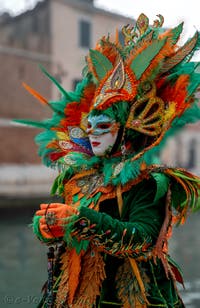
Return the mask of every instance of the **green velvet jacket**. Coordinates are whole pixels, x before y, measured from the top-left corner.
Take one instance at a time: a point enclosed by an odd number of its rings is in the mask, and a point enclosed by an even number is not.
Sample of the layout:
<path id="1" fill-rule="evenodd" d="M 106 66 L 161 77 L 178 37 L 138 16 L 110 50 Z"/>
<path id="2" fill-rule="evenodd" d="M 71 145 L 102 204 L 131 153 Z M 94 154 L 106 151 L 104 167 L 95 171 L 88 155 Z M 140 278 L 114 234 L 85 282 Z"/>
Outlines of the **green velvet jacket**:
<path id="1" fill-rule="evenodd" d="M 157 184 L 154 178 L 150 177 L 149 179 L 145 179 L 133 186 L 122 194 L 123 204 L 121 215 L 119 213 L 117 198 L 107 199 L 101 202 L 98 211 L 82 206 L 79 209 L 79 214 L 65 231 L 69 234 L 70 228 L 71 243 L 66 235 L 64 237 L 65 246 L 63 256 L 76 246 L 77 254 L 81 254 L 81 259 L 80 263 L 82 267 L 78 273 L 78 279 L 87 281 L 88 273 L 84 268 L 85 262 L 85 256 L 89 255 L 91 262 L 95 265 L 94 260 L 98 254 L 102 261 L 105 272 L 102 279 L 99 279 L 99 288 L 100 292 L 96 292 L 96 304 L 87 303 L 87 299 L 82 305 L 80 300 L 70 307 L 133 307 L 185 307 L 179 297 L 176 285 L 175 278 L 180 276 L 180 272 L 175 264 L 164 251 L 163 253 L 168 269 L 167 274 L 162 261 L 159 257 L 154 255 L 154 250 L 166 216 L 166 192 L 159 198 L 155 198 Z M 65 276 L 63 268 L 62 253 L 55 264 L 54 277 L 54 295 L 59 291 L 59 284 L 63 286 L 62 276 Z M 88 284 L 95 284 L 95 277 L 102 275 L 95 272 L 90 275 L 91 282 L 88 279 Z M 66 294 L 66 298 L 61 305 L 55 305 L 51 307 L 68 307 Z M 46 293 L 42 301 L 38 307 L 46 307 L 45 300 L 48 294 Z M 133 259 L 136 265 L 136 270 L 129 261 Z M 78 291 L 84 289 L 81 285 L 76 287 Z M 88 268 L 88 271 L 92 271 L 93 265 Z M 83 256 L 80 251 L 86 251 Z M 73 260 L 71 260 L 73 269 L 73 264 Z"/>
<path id="2" fill-rule="evenodd" d="M 109 229 L 110 233 L 104 241 L 105 245 L 104 253 L 106 276 L 101 290 L 100 303 L 100 307 L 113 307 L 113 305 L 123 307 L 122 300 L 128 299 L 130 307 L 135 307 L 135 301 L 138 300 L 142 303 L 143 301 L 138 283 L 136 277 L 131 269 L 128 257 L 132 257 L 139 260 L 137 263 L 145 288 L 149 305 L 146 307 L 184 307 L 178 295 L 175 283 L 172 277 L 167 278 L 161 261 L 158 258 L 155 263 L 151 256 L 151 252 L 156 242 L 165 217 L 165 196 L 154 202 L 156 187 L 154 179 L 149 180 L 144 180 L 140 183 L 134 186 L 128 191 L 123 194 L 123 207 L 121 217 L 120 216 L 116 199 L 106 200 L 100 204 L 100 212 L 96 212 L 87 208 L 82 207 L 80 211 L 80 217 L 87 217 L 91 224 L 95 224 L 95 233 L 100 234 L 105 234 Z M 117 243 L 122 243 L 123 237 L 123 244 L 119 244 L 120 248 L 113 252 L 113 246 Z M 131 248 L 127 252 L 120 254 L 120 250 L 125 251 L 128 244 Z M 145 245 L 149 247 L 143 251 L 142 250 Z M 111 237 L 112 241 L 108 242 Z M 126 232 L 124 236 L 124 229 Z"/>

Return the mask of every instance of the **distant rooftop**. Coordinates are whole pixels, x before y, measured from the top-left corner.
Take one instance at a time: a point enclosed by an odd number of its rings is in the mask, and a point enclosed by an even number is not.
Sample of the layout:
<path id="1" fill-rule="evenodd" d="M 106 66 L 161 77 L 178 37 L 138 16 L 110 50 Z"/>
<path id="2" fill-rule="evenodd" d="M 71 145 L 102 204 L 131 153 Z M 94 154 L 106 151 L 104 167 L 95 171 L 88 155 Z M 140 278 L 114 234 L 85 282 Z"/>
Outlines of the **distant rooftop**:
<path id="1" fill-rule="evenodd" d="M 58 0 L 61 2 L 75 8 L 84 10 L 92 13 L 96 13 L 104 15 L 112 15 L 112 17 L 116 17 L 117 18 L 122 17 L 126 19 L 130 22 L 131 20 L 130 18 L 125 16 L 125 15 L 101 8 L 95 6 L 94 4 L 94 0 Z M 8 12 L 3 12 L 0 16 L 0 22 L 1 26 L 5 25 L 11 22 L 15 22 L 15 21 L 20 19 L 27 15 L 32 14 L 36 12 L 53 0 L 42 0 L 44 1 L 40 1 L 35 4 L 34 8 L 25 10 L 25 11 L 17 15 L 13 16 Z"/>

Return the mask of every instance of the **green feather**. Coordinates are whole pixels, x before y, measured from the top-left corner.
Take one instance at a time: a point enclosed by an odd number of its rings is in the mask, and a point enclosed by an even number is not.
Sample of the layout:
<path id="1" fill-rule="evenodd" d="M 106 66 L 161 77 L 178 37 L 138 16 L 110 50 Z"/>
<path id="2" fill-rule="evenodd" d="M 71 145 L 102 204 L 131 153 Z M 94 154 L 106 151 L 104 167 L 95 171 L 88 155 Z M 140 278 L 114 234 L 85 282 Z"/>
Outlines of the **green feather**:
<path id="1" fill-rule="evenodd" d="M 139 79 L 151 63 L 151 62 L 156 56 L 162 48 L 164 45 L 166 41 L 166 38 L 163 39 L 159 41 L 160 40 L 157 40 L 153 41 L 151 45 L 150 45 L 143 51 L 136 56 L 133 60 L 131 64 L 131 68 L 137 79 Z"/>
<path id="2" fill-rule="evenodd" d="M 39 128 L 46 128 L 46 126 L 45 122 L 34 121 L 30 120 L 22 119 L 14 119 L 11 121 L 18 123 L 28 126 L 31 126 Z"/>
<path id="3" fill-rule="evenodd" d="M 175 42 L 177 42 L 179 38 L 181 33 L 182 33 L 183 29 L 183 24 L 184 24 L 183 22 L 181 23 L 176 27 L 171 30 L 171 32 L 173 35 L 171 39 L 172 43 L 175 44 L 177 43 Z"/>
<path id="4" fill-rule="evenodd" d="M 36 143 L 43 143 L 49 141 L 47 142 L 51 141 L 56 138 L 56 134 L 55 131 L 45 130 L 47 131 L 44 131 L 38 134 L 35 138 Z"/>
<path id="5" fill-rule="evenodd" d="M 189 206 L 189 208 L 193 211 L 197 211 L 200 207 L 200 201 L 198 195 L 199 197 L 200 191 L 200 182 L 199 178 L 193 176 L 186 172 L 186 173 L 182 170 L 174 169 L 173 172 L 173 176 L 176 181 L 176 178 L 180 178 L 184 183 L 186 189 L 180 185 L 179 186 L 179 188 L 176 188 L 176 183 L 178 184 L 177 182 L 172 186 L 172 193 L 175 188 L 176 192 L 172 194 L 174 195 L 176 199 L 177 190 L 180 191 L 181 189 L 186 192 L 184 193 L 182 192 L 184 199 L 180 194 L 180 198 L 174 200 L 176 204 L 177 205 L 182 207 L 180 208 L 184 208 L 185 206 Z M 189 197 L 187 200 L 186 191 L 189 193 Z M 188 200 L 188 204 L 186 203 Z"/>
<path id="6" fill-rule="evenodd" d="M 154 196 L 154 201 L 157 201 L 158 200 L 165 195 L 168 189 L 169 183 L 169 179 L 165 174 L 161 173 L 152 173 L 152 175 L 155 180 L 157 184 L 157 188 L 155 198 Z"/>
<path id="7" fill-rule="evenodd" d="M 175 65 L 172 71 L 175 70 L 175 72 L 179 70 L 179 67 L 182 67 L 182 65 L 188 63 L 196 51 L 200 49 L 200 33 L 198 32 L 196 32 L 193 36 L 193 37 L 188 39 L 184 45 L 180 48 L 180 51 L 184 50 L 188 50 L 188 51 L 187 55 L 186 53 L 182 59 L 180 58 L 182 54 L 179 54 L 179 50 L 178 49 L 177 53 L 179 56 L 178 61 L 179 59 L 179 63 Z M 188 47 L 195 38 L 195 43 L 193 47 L 192 45 L 192 49 L 190 48 L 188 49 Z M 174 57 L 177 58 L 176 53 Z"/>
<path id="8" fill-rule="evenodd" d="M 66 181 L 68 179 L 72 177 L 73 173 L 72 168 L 69 167 L 66 169 L 58 175 L 54 181 L 54 182 L 51 189 L 51 195 L 55 195 L 56 193 L 57 192 L 59 196 L 61 196 L 63 195 L 64 187 L 64 180 Z"/>
<path id="9" fill-rule="evenodd" d="M 175 182 L 172 178 L 173 185 L 171 185 L 171 189 L 172 205 L 173 208 L 178 209 L 180 205 L 183 206 L 186 204 L 186 193 L 182 186 L 176 181 Z"/>
<path id="10" fill-rule="evenodd" d="M 169 82 L 171 80 L 176 80 L 179 76 L 183 74 L 187 74 L 191 75 L 196 70 L 200 63 L 193 62 L 189 62 L 187 63 L 181 64 L 178 66 L 177 66 L 175 71 L 173 70 L 171 71 L 173 72 L 166 77 L 166 82 Z"/>
<path id="11" fill-rule="evenodd" d="M 47 129 L 51 130 L 53 126 L 54 127 L 61 127 L 60 124 L 60 123 L 62 120 L 64 118 L 62 113 L 54 113 L 52 117 L 53 118 L 48 119 L 47 118 L 44 122 L 46 126 Z"/>
<path id="12" fill-rule="evenodd" d="M 66 97 L 68 97 L 68 94 L 56 79 L 48 73 L 42 65 L 39 65 L 40 68 L 45 75 L 55 84 L 62 94 Z"/>
<path id="13" fill-rule="evenodd" d="M 103 54 L 96 50 L 92 50 L 91 48 L 90 52 L 90 56 L 92 63 L 97 75 L 100 80 L 104 78 L 106 76 L 107 72 L 109 72 L 113 67 L 112 63 L 108 60 L 108 58 L 103 55 Z"/>
<path id="14" fill-rule="evenodd" d="M 76 221 L 80 218 L 76 215 L 72 215 L 74 216 L 71 216 L 69 222 L 65 225 L 67 226 L 65 230 L 65 234 L 63 238 L 63 239 L 67 244 L 68 247 L 72 247 L 76 249 L 77 254 L 80 254 L 81 250 L 82 250 L 86 251 L 88 247 L 89 243 L 89 240 L 85 240 L 79 241 L 74 235 L 74 237 L 71 235 L 75 227 L 75 225 Z"/>
<path id="15" fill-rule="evenodd" d="M 190 78 L 190 82 L 188 88 L 187 87 L 188 93 L 188 97 L 190 96 L 196 91 L 200 84 L 200 75 L 199 73 L 195 73 L 191 75 Z"/>
<path id="16" fill-rule="evenodd" d="M 63 114 L 63 118 L 64 116 L 64 111 L 67 104 L 65 104 L 67 103 L 63 101 L 62 103 L 62 101 L 56 102 L 53 101 L 49 102 L 50 107 L 56 112 L 61 113 Z"/>

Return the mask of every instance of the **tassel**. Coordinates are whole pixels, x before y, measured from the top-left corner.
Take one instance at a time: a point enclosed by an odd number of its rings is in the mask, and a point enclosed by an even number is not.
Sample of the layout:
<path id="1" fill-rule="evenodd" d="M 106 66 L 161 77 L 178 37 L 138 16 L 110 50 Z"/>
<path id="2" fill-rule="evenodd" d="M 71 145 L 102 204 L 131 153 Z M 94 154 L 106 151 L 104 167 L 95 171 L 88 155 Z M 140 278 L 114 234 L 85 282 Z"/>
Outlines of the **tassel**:
<path id="1" fill-rule="evenodd" d="M 149 305 L 150 304 L 146 297 L 146 296 L 145 292 L 146 293 L 143 281 L 142 280 L 138 267 L 136 262 L 135 259 L 129 257 L 129 259 L 133 272 L 134 273 L 140 288 L 142 296 L 147 305 Z M 146 305 L 141 305 L 139 302 L 140 306 L 135 306 L 138 307 L 146 307 Z"/>
<path id="2" fill-rule="evenodd" d="M 47 290 L 46 307 L 47 308 L 53 308 L 54 304 L 53 284 L 53 276 L 54 258 L 54 248 L 51 246 L 48 251 L 47 253 L 48 263 L 48 268 L 47 266 L 48 273 Z"/>
<path id="3" fill-rule="evenodd" d="M 120 217 L 122 213 L 123 202 L 121 189 L 121 185 L 119 185 L 118 184 L 117 189 L 116 191 L 117 199 L 118 206 Z"/>

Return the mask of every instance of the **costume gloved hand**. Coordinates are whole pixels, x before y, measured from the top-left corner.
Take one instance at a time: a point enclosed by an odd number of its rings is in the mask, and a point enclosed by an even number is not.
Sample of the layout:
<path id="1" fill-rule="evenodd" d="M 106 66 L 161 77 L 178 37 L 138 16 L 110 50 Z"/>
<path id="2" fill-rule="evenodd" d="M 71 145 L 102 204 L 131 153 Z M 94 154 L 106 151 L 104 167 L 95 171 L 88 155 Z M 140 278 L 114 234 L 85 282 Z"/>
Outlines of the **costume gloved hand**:
<path id="1" fill-rule="evenodd" d="M 59 203 L 53 203 L 49 204 L 41 204 L 40 206 L 40 210 L 36 211 L 36 215 L 39 216 L 43 216 L 40 218 L 39 227 L 42 236 L 47 239 L 50 239 L 64 236 L 65 231 L 64 226 L 68 223 L 69 219 L 72 215 L 77 214 L 77 209 L 65 204 Z"/>

